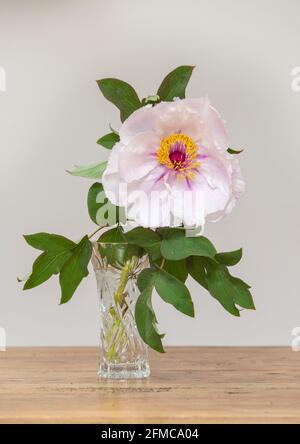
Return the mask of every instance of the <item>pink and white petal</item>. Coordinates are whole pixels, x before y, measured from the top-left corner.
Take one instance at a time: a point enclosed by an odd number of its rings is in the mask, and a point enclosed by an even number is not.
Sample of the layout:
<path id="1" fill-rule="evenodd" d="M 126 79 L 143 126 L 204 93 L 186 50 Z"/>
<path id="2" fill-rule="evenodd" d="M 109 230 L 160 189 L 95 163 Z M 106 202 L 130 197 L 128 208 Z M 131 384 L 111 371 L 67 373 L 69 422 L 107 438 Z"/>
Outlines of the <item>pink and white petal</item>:
<path id="1" fill-rule="evenodd" d="M 224 193 L 229 192 L 230 186 L 230 165 L 227 159 L 223 157 L 217 152 L 205 150 L 204 152 L 205 156 L 200 159 L 200 164 L 197 168 L 201 175 L 206 179 L 207 183 L 212 189 L 217 188 L 223 190 Z"/>
<path id="2" fill-rule="evenodd" d="M 245 188 L 245 183 L 242 177 L 239 164 L 237 159 L 232 159 L 230 166 L 231 175 L 230 176 L 230 192 L 228 195 L 226 201 L 226 195 L 220 194 L 219 190 L 210 190 L 207 194 L 207 198 L 209 213 L 207 219 L 212 222 L 217 222 L 225 216 L 229 214 L 235 206 L 236 203 L 243 193 Z M 212 197 L 211 191 L 217 191 L 217 200 L 214 200 Z M 224 206 L 221 204 L 225 202 Z"/>
<path id="3" fill-rule="evenodd" d="M 185 178 L 177 174 L 177 176 L 172 185 L 172 190 L 171 194 L 172 198 L 172 212 L 176 218 L 180 219 L 183 225 L 189 227 L 204 225 L 205 220 L 203 196 L 202 188 L 205 183 L 204 178 L 200 176 L 197 172 L 192 179 Z"/>
<path id="4" fill-rule="evenodd" d="M 119 134 L 121 139 L 123 143 L 127 145 L 131 139 L 137 135 L 137 134 L 149 131 L 154 131 L 156 123 L 157 115 L 155 112 L 155 108 L 150 105 L 147 105 L 135 111 L 126 119 L 121 128 Z"/>
<path id="5" fill-rule="evenodd" d="M 225 151 L 228 149 L 229 143 L 228 136 L 226 128 L 225 123 L 218 111 L 210 105 L 206 117 L 205 121 L 206 131 L 210 134 L 214 144 L 218 149 Z"/>
<path id="6" fill-rule="evenodd" d="M 128 206 L 128 218 L 136 221 L 140 225 L 147 228 L 155 228 L 170 225 L 169 208 L 168 201 L 169 199 L 167 193 L 164 194 L 160 193 L 157 194 L 153 193 L 146 193 L 139 190 L 131 196 Z"/>
<path id="7" fill-rule="evenodd" d="M 160 141 L 157 135 L 152 132 L 145 132 L 139 134 L 130 140 L 129 144 L 119 153 L 119 171 L 121 179 L 128 182 L 142 178 L 159 165 L 156 155 L 157 148 L 159 145 Z"/>
<path id="8" fill-rule="evenodd" d="M 184 106 L 191 112 L 196 113 L 199 117 L 200 119 L 204 121 L 205 115 L 206 117 L 207 110 L 210 105 L 209 99 L 206 97 L 201 97 L 199 98 L 192 98 L 184 99 L 181 101 L 183 105 Z"/>
<path id="9" fill-rule="evenodd" d="M 230 197 L 230 193 L 224 193 L 222 190 L 218 189 L 211 189 L 209 186 L 205 185 L 207 186 L 203 189 L 204 201 L 204 207 L 205 217 L 216 213 L 220 211 L 223 212 L 225 209 Z"/>
<path id="10" fill-rule="evenodd" d="M 240 198 L 243 193 L 244 193 L 245 189 L 245 182 L 242 176 L 240 166 L 238 160 L 234 158 L 232 162 L 232 177 L 231 175 L 233 194 L 234 194 L 236 198 Z"/>
<path id="11" fill-rule="evenodd" d="M 109 196 L 109 200 L 115 205 L 122 206 L 126 206 L 127 202 L 127 197 L 128 193 L 135 189 L 141 188 L 142 181 L 138 181 L 138 180 L 128 183 L 120 177 L 119 166 L 119 158 L 120 154 L 123 150 L 123 145 L 119 144 L 113 148 L 111 155 L 109 159 L 107 167 L 102 176 L 102 182 L 105 193 Z"/>
<path id="12" fill-rule="evenodd" d="M 119 186 L 120 182 L 118 162 L 119 160 L 119 155 L 123 148 L 123 146 L 121 143 L 117 143 L 113 148 L 110 155 L 107 166 L 102 176 L 102 182 L 104 189 L 105 193 L 111 192 L 112 196 L 110 200 L 114 205 L 120 205 L 119 196 Z"/>
<path id="13" fill-rule="evenodd" d="M 124 146 L 123 145 L 121 142 L 117 142 L 112 149 L 110 154 L 105 172 L 112 173 L 117 173 L 119 170 L 118 161 L 119 163 L 119 155 L 121 151 L 122 151 Z"/>
<path id="14" fill-rule="evenodd" d="M 158 193 L 162 195 L 168 194 L 164 178 L 165 175 L 168 174 L 168 169 L 161 165 L 159 165 L 144 177 L 126 184 L 127 190 L 127 205 L 132 204 L 137 193 L 135 192 L 142 194 L 146 197 L 152 193 Z"/>
<path id="15" fill-rule="evenodd" d="M 195 110 L 201 118 L 205 126 L 205 138 L 209 145 L 215 147 L 224 151 L 226 151 L 229 145 L 228 136 L 226 128 L 225 123 L 220 114 L 210 103 L 209 99 L 206 96 L 205 98 L 191 99 L 186 99 L 183 101 L 191 110 Z"/>
<path id="16" fill-rule="evenodd" d="M 120 206 L 124 206 L 124 202 L 120 199 L 120 178 L 118 173 L 109 172 L 106 170 L 103 175 L 102 178 L 102 183 L 106 194 L 109 195 L 109 200 L 115 205 Z"/>
<path id="17" fill-rule="evenodd" d="M 225 209 L 225 213 L 226 215 L 230 213 L 235 206 L 237 201 L 238 201 L 244 192 L 245 190 L 245 182 L 242 176 L 239 164 L 237 159 L 233 159 L 232 166 L 232 173 L 231 177 L 232 183 L 232 192 L 231 197 Z"/>
<path id="18" fill-rule="evenodd" d="M 189 228 L 194 227 L 203 226 L 205 222 L 205 218 L 203 200 L 203 195 L 201 189 L 196 191 L 191 191 L 183 192 L 182 196 L 178 195 L 173 199 L 172 204 L 172 212 L 177 219 L 180 220 L 182 225 Z"/>
<path id="19" fill-rule="evenodd" d="M 162 102 L 156 106 L 154 109 L 157 115 L 155 130 L 159 134 L 161 138 L 166 137 L 175 133 L 184 133 L 196 141 L 203 137 L 204 126 L 202 121 L 198 114 L 184 105 L 182 99 L 174 102 Z"/>
<path id="20" fill-rule="evenodd" d="M 168 192 L 168 185 L 167 185 L 171 171 L 164 165 L 158 164 L 160 165 L 157 165 L 155 169 L 154 169 L 144 178 L 143 183 L 143 189 L 144 189 L 148 192 L 154 191 L 158 191 L 163 192 L 167 190 Z"/>

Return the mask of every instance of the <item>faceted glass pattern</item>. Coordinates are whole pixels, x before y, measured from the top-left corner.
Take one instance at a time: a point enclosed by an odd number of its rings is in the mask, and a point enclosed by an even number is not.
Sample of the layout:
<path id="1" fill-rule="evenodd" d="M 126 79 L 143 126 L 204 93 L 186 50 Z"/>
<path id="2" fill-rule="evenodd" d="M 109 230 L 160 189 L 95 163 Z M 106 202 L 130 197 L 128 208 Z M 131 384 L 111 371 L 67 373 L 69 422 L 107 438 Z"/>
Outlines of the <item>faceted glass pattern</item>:
<path id="1" fill-rule="evenodd" d="M 119 244 L 115 245 L 94 243 L 92 260 L 96 278 L 100 302 L 100 340 L 101 346 L 99 376 L 103 378 L 119 379 L 142 378 L 149 376 L 150 372 L 147 347 L 141 338 L 136 327 L 134 312 L 137 299 L 140 293 L 137 286 L 137 277 L 142 270 L 149 265 L 147 256 L 137 257 L 127 254 L 128 244 Z"/>

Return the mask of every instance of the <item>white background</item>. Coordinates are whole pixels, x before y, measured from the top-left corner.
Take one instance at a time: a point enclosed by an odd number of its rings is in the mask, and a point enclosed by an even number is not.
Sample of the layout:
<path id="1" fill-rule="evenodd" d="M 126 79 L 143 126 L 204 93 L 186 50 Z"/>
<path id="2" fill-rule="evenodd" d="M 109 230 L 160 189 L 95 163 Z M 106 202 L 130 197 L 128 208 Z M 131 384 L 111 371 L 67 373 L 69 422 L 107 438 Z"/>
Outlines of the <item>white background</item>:
<path id="1" fill-rule="evenodd" d="M 117 128 L 119 124 L 118 112 L 99 92 L 95 80 L 104 77 L 119 77 L 134 85 L 141 97 L 154 93 L 164 75 L 180 64 L 197 65 L 188 89 L 188 97 L 208 96 L 227 121 L 232 147 L 246 149 L 240 158 L 247 190 L 239 205 L 227 219 L 208 227 L 206 233 L 221 251 L 244 247 L 244 259 L 235 272 L 252 285 L 257 311 L 243 312 L 240 320 L 231 316 L 214 300 L 192 281 L 188 282 L 196 307 L 196 320 L 185 317 L 156 299 L 155 305 L 160 323 L 160 330 L 167 333 L 165 344 L 238 345 L 281 345 L 290 343 L 292 328 L 300 324 L 299 208 L 300 160 L 299 132 L 300 94 L 291 90 L 291 70 L 300 64 L 300 2 L 296 0 L 141 0 L 33 1 L 1 0 L 0 5 L 0 65 L 6 69 L 8 91 L 0 93 L 1 266 L 0 325 L 6 329 L 8 345 L 82 345 L 98 343 L 98 305 L 95 282 L 92 274 L 82 284 L 70 303 L 59 307 L 59 286 L 56 278 L 29 292 L 23 292 L 15 277 L 27 274 L 37 253 L 22 240 L 22 234 L 45 231 L 63 234 L 75 240 L 95 229 L 86 212 L 86 195 L 91 181 L 69 176 L 64 170 L 75 164 L 89 164 L 106 158 L 109 152 L 95 144 L 97 138 L 108 132 L 108 122 Z"/>

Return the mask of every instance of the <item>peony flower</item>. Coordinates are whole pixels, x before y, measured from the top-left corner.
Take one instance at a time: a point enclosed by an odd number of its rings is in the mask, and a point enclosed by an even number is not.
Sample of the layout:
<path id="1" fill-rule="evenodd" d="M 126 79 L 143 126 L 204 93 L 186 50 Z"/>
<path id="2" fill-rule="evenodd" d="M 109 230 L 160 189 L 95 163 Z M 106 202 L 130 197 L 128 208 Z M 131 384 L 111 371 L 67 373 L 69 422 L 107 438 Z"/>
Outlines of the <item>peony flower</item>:
<path id="1" fill-rule="evenodd" d="M 241 175 L 238 161 L 235 156 L 227 152 L 228 140 L 224 122 L 217 111 L 211 106 L 207 98 L 177 100 L 173 102 L 162 102 L 155 106 L 145 106 L 132 113 L 120 128 L 120 140 L 113 149 L 103 176 L 103 184 L 105 192 L 112 203 L 126 208 L 128 219 L 143 227 L 180 226 L 193 227 L 204 226 L 205 221 L 217 221 L 232 210 L 237 200 L 244 191 L 244 182 Z"/>

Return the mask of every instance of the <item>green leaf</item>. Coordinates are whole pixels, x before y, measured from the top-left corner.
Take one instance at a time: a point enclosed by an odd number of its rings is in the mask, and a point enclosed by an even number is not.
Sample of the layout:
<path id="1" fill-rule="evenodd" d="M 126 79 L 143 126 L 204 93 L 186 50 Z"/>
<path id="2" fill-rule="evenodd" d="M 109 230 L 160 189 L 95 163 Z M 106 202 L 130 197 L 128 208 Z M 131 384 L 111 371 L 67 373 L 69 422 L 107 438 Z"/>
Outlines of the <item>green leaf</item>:
<path id="1" fill-rule="evenodd" d="M 181 260 L 186 258 L 190 256 L 202 256 L 212 258 L 214 258 L 216 251 L 213 245 L 207 238 L 203 236 L 195 237 L 186 237 L 183 230 L 174 229 L 169 231 L 166 237 L 162 240 L 161 245 L 161 253 L 163 257 L 169 260 Z"/>
<path id="2" fill-rule="evenodd" d="M 139 290 L 143 291 L 147 288 L 155 286 L 156 291 L 164 301 L 172 305 L 181 312 L 189 316 L 194 317 L 194 308 L 190 293 L 184 283 L 171 274 L 157 267 L 155 268 L 148 268 L 143 270 L 140 274 L 137 281 Z"/>
<path id="3" fill-rule="evenodd" d="M 118 134 L 112 132 L 112 133 L 107 134 L 99 139 L 97 140 L 97 144 L 98 144 L 108 149 L 112 149 L 114 145 L 118 142 L 119 142 L 120 138 Z"/>
<path id="4" fill-rule="evenodd" d="M 188 258 L 188 266 L 189 272 L 194 279 L 210 292 L 211 295 L 219 301 L 228 312 L 236 316 L 240 315 L 236 304 L 241 307 L 249 309 L 255 309 L 254 303 L 249 289 L 249 285 L 242 281 L 241 279 L 231 276 L 227 268 L 209 259 L 198 257 Z"/>
<path id="5" fill-rule="evenodd" d="M 232 292 L 233 298 L 236 304 L 243 308 L 255 310 L 255 307 L 252 296 L 249 290 L 249 286 L 245 282 L 238 278 L 232 276 L 228 273 L 229 274 L 228 278 L 232 287 Z"/>
<path id="6" fill-rule="evenodd" d="M 213 297 L 217 299 L 224 308 L 230 313 L 235 316 L 240 316 L 240 313 L 238 309 L 235 304 L 235 301 L 233 295 L 233 287 L 228 277 L 228 273 L 225 267 L 219 265 L 211 264 L 207 265 L 207 273 L 206 277 L 208 285 L 209 291 Z"/>
<path id="7" fill-rule="evenodd" d="M 53 274 L 57 274 L 61 269 L 64 264 L 71 256 L 71 251 L 76 245 L 74 242 L 62 236 L 56 234 L 42 233 L 38 233 L 30 235 L 25 235 L 24 238 L 29 245 L 37 249 L 44 251 L 35 261 L 33 265 L 32 272 L 28 279 L 27 279 L 23 288 L 24 290 L 36 287 L 50 278 Z"/>
<path id="8" fill-rule="evenodd" d="M 97 83 L 101 91 L 105 98 L 114 104 L 120 111 L 120 116 L 122 122 L 128 118 L 134 111 L 141 107 L 141 103 L 137 94 L 133 87 L 127 83 L 118 79 L 110 78 L 105 78 L 107 79 L 98 80 Z"/>
<path id="9" fill-rule="evenodd" d="M 146 288 L 154 285 L 154 278 L 156 271 L 154 268 L 146 268 L 140 272 L 138 276 L 137 283 L 138 287 L 141 292 L 145 290 Z"/>
<path id="10" fill-rule="evenodd" d="M 232 155 L 237 154 L 239 154 L 243 152 L 245 150 L 241 149 L 243 150 L 236 150 L 229 148 L 228 147 L 227 152 L 230 154 L 234 154 Z"/>
<path id="11" fill-rule="evenodd" d="M 197 282 L 207 290 L 208 290 L 208 286 L 206 278 L 205 259 L 199 256 L 194 256 L 187 259 L 188 269 L 189 273 L 196 282 Z"/>
<path id="12" fill-rule="evenodd" d="M 175 261 L 171 260 L 166 260 L 163 269 L 170 274 L 174 276 L 179 280 L 183 282 L 185 282 L 187 278 L 188 274 L 188 272 L 186 264 L 186 260 Z"/>
<path id="13" fill-rule="evenodd" d="M 242 248 L 239 249 L 234 251 L 228 252 L 218 253 L 215 255 L 215 259 L 221 264 L 223 265 L 230 266 L 236 265 L 241 259 L 242 257 Z"/>
<path id="14" fill-rule="evenodd" d="M 32 272 L 28 279 L 24 285 L 23 290 L 31 289 L 41 284 L 49 279 L 53 275 L 59 273 L 61 269 L 64 264 L 71 256 L 71 252 L 67 250 L 63 251 L 52 252 L 44 252 L 37 258 L 33 264 Z"/>
<path id="15" fill-rule="evenodd" d="M 161 257 L 160 248 L 161 237 L 154 231 L 148 228 L 138 227 L 126 233 L 125 236 L 128 242 L 132 244 L 136 245 L 145 249 L 150 256 L 151 260 L 155 261 Z"/>
<path id="16" fill-rule="evenodd" d="M 74 176 L 85 177 L 85 178 L 94 179 L 101 179 L 102 175 L 105 170 L 107 165 L 107 161 L 106 161 L 104 162 L 103 162 L 86 166 L 79 166 L 75 165 L 73 170 L 69 171 L 68 169 L 67 171 L 68 173 Z"/>
<path id="17" fill-rule="evenodd" d="M 194 308 L 190 293 L 186 286 L 183 283 L 173 276 L 165 271 L 158 269 L 154 276 L 154 282 L 155 288 L 157 292 L 164 301 L 174 306 L 178 310 L 183 313 L 189 316 L 194 317 Z"/>
<path id="18" fill-rule="evenodd" d="M 66 261 L 61 270 L 60 274 L 61 298 L 60 304 L 68 302 L 72 297 L 75 291 L 82 280 L 82 279 L 88 275 L 88 271 L 87 267 L 91 257 L 92 251 L 92 245 L 88 238 L 88 236 L 84 236 L 82 239 L 71 252 L 71 257 Z"/>
<path id="19" fill-rule="evenodd" d="M 135 317 L 137 328 L 141 337 L 145 343 L 155 350 L 161 353 L 164 353 L 164 351 L 161 339 L 164 335 L 158 333 L 156 323 L 157 325 L 157 321 L 152 306 L 151 298 L 152 294 L 152 287 L 146 287 L 141 293 L 136 303 L 135 310 Z"/>
<path id="20" fill-rule="evenodd" d="M 102 183 L 95 182 L 90 188 L 88 192 L 87 203 L 89 215 L 94 223 L 100 226 L 115 225 L 123 216 L 121 212 L 122 210 L 121 208 L 114 205 L 108 200 L 105 194 Z"/>
<path id="21" fill-rule="evenodd" d="M 77 245 L 70 240 L 62 236 L 55 234 L 51 234 L 43 232 L 29 235 L 23 235 L 27 243 L 34 248 L 44 251 L 49 251 L 60 252 L 71 249 Z"/>
<path id="22" fill-rule="evenodd" d="M 119 243 L 126 243 L 126 238 L 123 231 L 121 227 L 117 226 L 101 234 L 101 235 L 97 241 L 97 242 L 102 243 L 118 244 Z"/>
<path id="23" fill-rule="evenodd" d="M 97 224 L 102 225 L 101 223 L 98 224 L 97 217 L 97 213 L 99 209 L 103 205 L 105 201 L 104 196 L 104 189 L 102 184 L 97 182 L 90 187 L 90 188 L 88 192 L 87 201 L 87 203 L 89 215 L 93 222 Z M 102 198 L 100 203 L 98 197 L 102 192 L 103 194 L 103 200 Z"/>
<path id="24" fill-rule="evenodd" d="M 181 227 L 176 228 L 164 227 L 160 227 L 162 228 L 157 228 L 156 231 L 163 239 L 167 239 L 183 236 L 181 237 L 185 236 L 186 232 L 185 228 L 179 228 Z"/>
<path id="25" fill-rule="evenodd" d="M 100 255 L 106 258 L 108 263 L 117 268 L 121 268 L 125 265 L 127 261 L 132 259 L 134 257 L 139 258 L 143 256 L 144 250 L 138 246 L 134 245 L 128 244 L 127 240 L 121 227 L 117 226 L 103 233 L 97 241 Z"/>
<path id="26" fill-rule="evenodd" d="M 181 99 L 185 98 L 185 90 L 188 83 L 190 79 L 194 66 L 179 66 L 165 77 L 158 90 L 157 94 L 162 101 L 172 101 L 176 97 Z"/>

